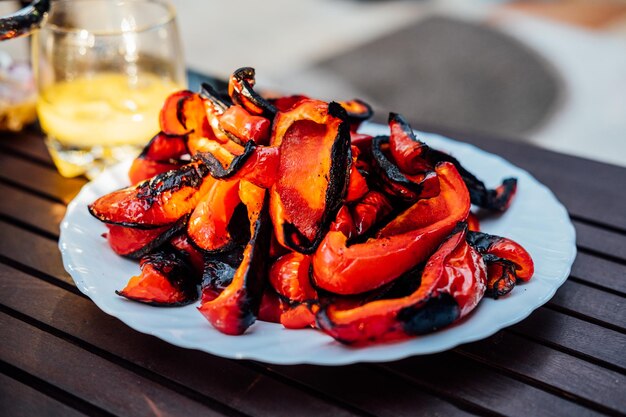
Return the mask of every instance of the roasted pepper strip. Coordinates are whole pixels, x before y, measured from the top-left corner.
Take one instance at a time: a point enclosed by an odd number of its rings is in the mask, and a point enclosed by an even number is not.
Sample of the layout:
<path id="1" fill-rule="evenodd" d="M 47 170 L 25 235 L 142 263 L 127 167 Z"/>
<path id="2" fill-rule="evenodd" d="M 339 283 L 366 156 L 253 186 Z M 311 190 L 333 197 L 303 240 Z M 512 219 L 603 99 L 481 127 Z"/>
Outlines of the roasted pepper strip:
<path id="1" fill-rule="evenodd" d="M 320 329 L 339 341 L 348 344 L 364 344 L 401 339 L 430 332 L 446 326 L 465 316 L 474 309 L 484 294 L 486 274 L 482 258 L 465 240 L 465 227 L 463 226 L 448 238 L 444 242 L 430 258 L 426 264 L 418 289 L 407 297 L 375 301 L 356 308 L 341 311 L 331 306 L 323 308 L 317 313 L 317 323 Z M 419 276 L 414 277 L 419 280 Z"/>
<path id="2" fill-rule="evenodd" d="M 269 277 L 270 284 L 279 295 L 284 302 L 284 310 L 280 317 L 280 322 L 287 328 L 300 328 L 309 327 L 313 325 L 315 321 L 315 317 L 309 304 L 317 299 L 317 294 L 311 285 L 309 279 L 310 256 L 301 254 L 296 252 L 291 252 L 281 257 L 275 261 L 270 270 Z"/>
<path id="3" fill-rule="evenodd" d="M 516 278 L 528 282 L 534 273 L 534 263 L 529 253 L 519 244 L 511 239 L 479 232 L 470 232 L 468 235 L 468 242 L 482 254 L 494 256 L 508 261 L 514 264 L 514 270 Z"/>
<path id="4" fill-rule="evenodd" d="M 391 213 L 393 209 L 391 204 L 386 196 L 380 192 L 376 191 L 369 191 L 364 197 L 351 208 L 352 217 L 356 231 L 356 234 L 360 236 L 367 232 L 373 226 L 385 218 Z"/>
<path id="5" fill-rule="evenodd" d="M 229 80 L 228 91 L 233 102 L 240 105 L 252 114 L 262 116 L 272 121 L 277 111 L 276 107 L 253 90 L 255 82 L 255 72 L 254 68 L 248 67 L 244 67 L 236 70 L 231 76 Z"/>
<path id="6" fill-rule="evenodd" d="M 487 189 L 484 183 L 464 168 L 457 159 L 445 153 L 429 147 L 417 139 L 413 131 L 405 119 L 400 115 L 391 113 L 389 119 L 391 134 L 390 142 L 391 152 L 400 168 L 407 173 L 419 172 L 440 162 L 449 162 L 454 164 L 463 178 L 470 193 L 471 203 L 490 210 L 505 211 L 509 206 L 516 191 L 517 183 L 516 178 L 507 178 L 495 189 Z"/>
<path id="7" fill-rule="evenodd" d="M 357 231 L 352 215 L 348 206 L 344 205 L 339 210 L 335 219 L 331 225 L 329 231 L 341 231 L 349 240 L 357 235 Z"/>
<path id="8" fill-rule="evenodd" d="M 470 212 L 467 219 L 468 227 L 469 231 L 475 232 L 479 232 L 480 230 L 480 221 L 478 217 L 474 213 Z"/>
<path id="9" fill-rule="evenodd" d="M 204 255 L 194 247 L 191 243 L 189 238 L 186 233 L 181 233 L 174 237 L 170 241 L 170 245 L 176 249 L 182 256 L 186 258 L 188 262 L 193 268 L 195 272 L 202 274 L 204 267 Z"/>
<path id="10" fill-rule="evenodd" d="M 234 215 L 235 210 L 240 203 L 239 194 L 239 181 L 215 181 L 212 186 L 196 207 L 191 215 L 187 228 L 187 233 L 191 241 L 197 248 L 210 252 L 217 252 L 231 249 L 236 244 L 236 240 L 230 233 L 229 226 Z"/>
<path id="11" fill-rule="evenodd" d="M 227 256 L 216 256 L 210 255 L 205 257 L 204 269 L 202 276 L 202 299 L 201 297 L 202 304 L 214 300 L 231 284 L 238 266 L 243 258 L 243 249 L 236 248 Z M 233 254 L 235 259 L 231 259 Z"/>
<path id="12" fill-rule="evenodd" d="M 185 163 L 179 158 L 188 153 L 186 142 L 187 136 L 173 136 L 160 132 L 151 139 L 142 152 L 133 162 L 129 171 L 129 177 L 131 184 L 135 184 L 167 171 L 177 169 Z"/>
<path id="13" fill-rule="evenodd" d="M 440 243 L 453 229 L 457 223 L 466 219 L 470 208 L 469 195 L 460 176 L 452 164 L 446 163 L 437 166 L 436 171 L 441 184 L 441 193 L 436 197 L 425 201 L 431 203 L 422 205 L 422 212 L 416 212 L 415 215 L 427 215 L 433 222 L 423 227 L 399 234 L 372 239 L 362 243 L 347 246 L 345 236 L 340 232 L 329 232 L 313 257 L 313 278 L 316 285 L 325 290 L 339 294 L 357 294 L 375 289 L 393 280 L 429 257 Z M 440 218 L 430 214 L 430 207 L 436 207 Z M 447 210 L 440 210 L 443 205 Z"/>
<path id="14" fill-rule="evenodd" d="M 216 180 L 210 177 L 208 168 L 202 162 L 193 162 L 183 166 L 177 170 L 165 172 L 137 185 L 113 192 L 98 199 L 88 207 L 91 214 L 103 222 L 125 226 L 148 229 L 160 227 L 173 223 L 193 210 L 198 202 Z"/>
<path id="15" fill-rule="evenodd" d="M 206 136 L 206 131 L 208 127 L 208 122 L 206 116 L 204 99 L 199 95 L 187 90 L 182 90 L 172 94 L 166 99 L 159 116 L 160 128 L 165 134 L 172 135 L 185 135 Z"/>
<path id="16" fill-rule="evenodd" d="M 340 207 L 346 192 L 351 159 L 348 126 L 341 120 L 346 114 L 337 103 L 327 103 L 315 100 L 304 100 L 287 113 L 279 113 L 275 119 L 271 145 L 279 148 L 280 153 L 277 180 L 271 189 L 270 210 L 274 223 L 276 239 L 283 245 L 303 253 L 312 253 L 319 244 Z"/>
<path id="17" fill-rule="evenodd" d="M 484 183 L 463 167 L 457 159 L 443 152 L 431 148 L 428 153 L 429 160 L 434 164 L 441 162 L 451 162 L 456 166 L 463 178 L 469 190 L 472 203 L 478 206 L 489 210 L 503 212 L 507 210 L 511 203 L 517 189 L 517 178 L 505 178 L 500 185 L 494 189 L 488 189 Z"/>
<path id="18" fill-rule="evenodd" d="M 111 224 L 106 224 L 108 231 L 106 235 L 109 244 L 115 253 L 134 259 L 138 259 L 148 254 L 169 240 L 174 235 L 186 226 L 188 216 L 185 216 L 172 224 L 152 229 L 140 229 Z"/>
<path id="19" fill-rule="evenodd" d="M 258 319 L 262 321 L 270 322 L 275 323 L 280 323 L 280 319 L 283 312 L 283 301 L 279 299 L 278 295 L 274 291 L 270 289 L 266 289 L 263 294 L 259 310 Z"/>
<path id="20" fill-rule="evenodd" d="M 219 158 L 210 152 L 201 152 L 196 155 L 196 159 L 201 159 L 208 167 L 212 177 L 220 179 L 245 179 L 262 188 L 268 188 L 276 182 L 278 174 L 279 156 L 279 149 L 276 147 L 258 146 L 252 141 L 246 143 L 243 153 L 233 158 L 226 167 L 222 163 Z"/>
<path id="21" fill-rule="evenodd" d="M 419 174 L 411 175 L 405 175 L 396 164 L 387 157 L 386 153 L 390 139 L 386 136 L 378 136 L 373 139 L 372 144 L 372 156 L 375 164 L 379 186 L 390 196 L 396 197 L 408 202 L 412 202 L 420 198 L 430 198 L 439 194 L 439 182 L 431 168 Z"/>
<path id="22" fill-rule="evenodd" d="M 289 111 L 293 107 L 301 102 L 301 101 L 310 99 L 311 98 L 303 95 L 293 95 L 289 96 L 285 96 L 273 98 L 267 100 L 276 107 L 279 112 L 285 112 Z"/>
<path id="23" fill-rule="evenodd" d="M 357 168 L 357 163 L 360 150 L 355 146 L 351 146 L 352 158 L 352 163 L 349 177 L 348 190 L 345 199 L 346 202 L 353 202 L 362 198 L 369 190 L 366 178 L 364 176 Z"/>
<path id="24" fill-rule="evenodd" d="M 277 259 L 271 266 L 269 276 L 269 280 L 275 291 L 286 300 L 290 302 L 301 302 L 316 299 L 317 295 L 315 290 L 311 285 L 309 281 L 309 269 L 311 261 L 310 255 L 306 255 L 295 252 L 290 252 Z"/>
<path id="25" fill-rule="evenodd" d="M 140 262 L 141 274 L 131 278 L 125 288 L 121 291 L 116 291 L 117 294 L 134 301 L 159 306 L 176 306 L 185 305 L 197 300 L 199 293 L 198 282 L 196 276 L 183 258 L 172 248 L 166 248 L 142 257 Z"/>
<path id="26" fill-rule="evenodd" d="M 350 125 L 350 130 L 355 133 L 361 124 L 361 123 L 369 119 L 373 116 L 373 111 L 370 105 L 363 101 L 359 99 L 354 99 L 352 100 L 344 101 L 340 101 L 339 104 L 346 110 L 347 116 L 347 121 Z"/>
<path id="27" fill-rule="evenodd" d="M 239 105 L 235 105 L 228 108 L 219 118 L 221 127 L 227 132 L 235 136 L 244 143 L 249 141 L 253 141 L 258 144 L 266 145 L 269 141 L 270 129 L 270 121 L 264 117 L 252 115 Z"/>
<path id="28" fill-rule="evenodd" d="M 232 281 L 217 298 L 211 301 L 205 302 L 198 309 L 216 329 L 225 334 L 236 335 L 242 334 L 256 320 L 267 279 L 267 272 L 266 263 L 268 256 L 271 233 L 271 224 L 268 212 L 268 203 L 265 190 L 248 183 L 242 187 L 240 197 L 247 208 L 252 231 L 252 236 L 243 253 L 243 260 L 236 270 Z"/>
<path id="29" fill-rule="evenodd" d="M 412 175 L 432 169 L 431 164 L 425 159 L 425 155 L 429 148 L 427 145 L 417 139 L 412 129 L 405 119 L 401 115 L 394 113 L 390 113 L 388 122 L 390 129 L 390 149 L 392 157 L 399 168 L 405 174 Z"/>

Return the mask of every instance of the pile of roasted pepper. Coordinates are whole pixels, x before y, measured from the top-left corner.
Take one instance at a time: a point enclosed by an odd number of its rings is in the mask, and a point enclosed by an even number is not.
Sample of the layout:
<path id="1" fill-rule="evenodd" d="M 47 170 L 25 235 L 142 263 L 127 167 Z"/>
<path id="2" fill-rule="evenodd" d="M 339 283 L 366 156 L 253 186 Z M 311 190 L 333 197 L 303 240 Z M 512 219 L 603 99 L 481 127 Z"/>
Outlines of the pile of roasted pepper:
<path id="1" fill-rule="evenodd" d="M 232 335 L 243 334 L 257 319 L 279 323 L 291 329 L 316 327 L 342 343 L 361 344 L 399 339 L 430 332 L 450 324 L 472 312 L 484 295 L 499 297 L 510 292 L 518 281 L 528 281 L 533 274 L 533 260 L 520 245 L 509 239 L 479 232 L 479 220 L 470 210 L 472 205 L 483 212 L 507 210 L 516 190 L 516 179 L 505 179 L 497 189 L 489 189 L 453 157 L 418 140 L 402 115 L 389 115 L 390 136 L 373 137 L 357 132 L 359 124 L 373 115 L 370 106 L 359 100 L 329 103 L 302 96 L 266 98 L 254 91 L 255 75 L 253 68 L 240 68 L 229 78 L 228 91 L 219 91 L 205 84 L 198 94 L 188 91 L 175 92 L 166 100 L 160 114 L 161 132 L 151 139 L 128 173 L 133 186 L 103 196 L 89 206 L 90 213 L 107 225 L 106 237 L 114 252 L 140 261 L 141 271 L 118 294 L 131 300 L 157 306 L 181 306 L 200 300 L 199 312 L 219 331 Z"/>

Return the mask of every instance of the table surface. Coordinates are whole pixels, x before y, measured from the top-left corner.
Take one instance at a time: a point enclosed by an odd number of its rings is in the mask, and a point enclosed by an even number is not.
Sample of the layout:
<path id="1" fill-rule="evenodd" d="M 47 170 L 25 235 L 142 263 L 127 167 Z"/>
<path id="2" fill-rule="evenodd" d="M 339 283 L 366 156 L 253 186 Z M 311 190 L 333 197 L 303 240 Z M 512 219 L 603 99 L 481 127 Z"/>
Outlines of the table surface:
<path id="1" fill-rule="evenodd" d="M 542 150 L 532 146 L 474 135 L 446 134 L 502 156 L 525 169 L 551 188 L 566 206 L 577 231 L 578 254 L 570 276 L 551 301 L 523 321 L 487 339 L 438 354 L 379 364 L 357 364 L 339 367 L 267 365 L 259 362 L 231 360 L 173 346 L 156 338 L 135 331 L 100 310 L 79 292 L 63 267 L 57 245 L 59 226 L 67 205 L 86 182 L 84 178 L 65 179 L 56 173 L 38 131 L 0 135 L 0 337 L 0 408 L 6 416 L 67 416 L 220 415 L 237 416 L 348 415 L 415 416 L 492 415 L 524 416 L 626 415 L 626 192 L 626 169 Z"/>

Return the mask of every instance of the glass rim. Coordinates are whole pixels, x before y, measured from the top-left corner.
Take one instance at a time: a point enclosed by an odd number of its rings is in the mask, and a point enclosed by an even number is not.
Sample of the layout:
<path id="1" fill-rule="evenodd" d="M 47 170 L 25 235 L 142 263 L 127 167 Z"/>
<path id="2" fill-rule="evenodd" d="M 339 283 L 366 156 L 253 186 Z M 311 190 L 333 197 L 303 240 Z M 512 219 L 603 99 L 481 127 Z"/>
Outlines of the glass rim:
<path id="1" fill-rule="evenodd" d="M 81 33 L 85 32 L 98 36 L 119 36 L 128 33 L 139 33 L 148 31 L 165 25 L 173 21 L 176 17 L 176 13 L 175 9 L 169 0 L 118 0 L 113 4 L 128 3 L 147 3 L 156 4 L 162 6 L 165 12 L 161 19 L 157 19 L 153 22 L 131 30 L 92 30 L 85 28 L 72 28 L 61 26 L 48 22 L 48 18 L 45 19 L 39 30 L 49 30 L 53 32 L 64 33 Z M 50 14 L 57 5 L 64 3 L 70 3 L 70 5 L 75 7 L 82 3 L 93 1 L 105 2 L 108 0 L 57 0 L 51 3 Z"/>

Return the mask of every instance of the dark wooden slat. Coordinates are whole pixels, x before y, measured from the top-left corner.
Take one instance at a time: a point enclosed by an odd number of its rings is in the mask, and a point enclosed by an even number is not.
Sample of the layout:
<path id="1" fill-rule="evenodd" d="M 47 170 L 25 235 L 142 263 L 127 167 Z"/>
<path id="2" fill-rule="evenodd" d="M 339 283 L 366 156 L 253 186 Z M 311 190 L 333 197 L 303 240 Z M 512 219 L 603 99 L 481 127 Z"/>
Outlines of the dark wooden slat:
<path id="1" fill-rule="evenodd" d="M 35 128 L 31 128 L 19 133 L 2 132 L 2 136 L 0 140 L 0 147 L 13 151 L 19 154 L 50 166 L 52 167 L 53 163 L 51 158 L 44 143 L 42 133 Z"/>
<path id="2" fill-rule="evenodd" d="M 60 223 L 65 213 L 66 207 L 62 204 L 49 201 L 19 189 L 0 183 L 0 213 L 11 218 L 58 236 Z"/>
<path id="3" fill-rule="evenodd" d="M 607 363 L 626 372 L 626 356 L 623 351 L 626 346 L 626 335 L 546 308 L 540 308 L 529 317 L 511 329 L 516 332 L 566 349 Z"/>
<path id="4" fill-rule="evenodd" d="M 612 294 L 572 281 L 566 281 L 548 304 L 554 306 L 574 312 L 579 315 L 584 316 L 607 323 L 625 331 L 626 327 L 626 303 L 623 297 Z"/>
<path id="5" fill-rule="evenodd" d="M 195 392 L 221 401 L 248 414 L 270 416 L 293 415 L 293 409 L 307 415 L 329 415 L 346 416 L 352 413 L 309 394 L 294 387 L 258 373 L 241 362 L 223 359 L 200 352 L 175 347 L 150 336 L 134 331 L 116 319 L 103 313 L 90 301 L 33 277 L 0 264 L 0 300 L 3 305 L 109 353 L 189 388 Z M 441 410 L 446 410 L 449 405 L 439 401 Z M 438 399 L 430 398 L 436 403 Z M 39 302 L 33 303 L 33 298 Z"/>
<path id="6" fill-rule="evenodd" d="M 584 281 L 605 287 L 626 295 L 626 279 L 623 278 L 626 276 L 626 265 L 621 264 L 600 258 L 585 253 L 579 252 L 572 267 L 572 275 Z"/>
<path id="7" fill-rule="evenodd" d="M 0 236 L 11 236 L 11 239 L 0 239 L 0 255 L 28 266 L 51 276 L 68 284 L 73 285 L 73 281 L 64 269 L 61 260 L 61 255 L 58 249 L 56 242 L 39 236 L 33 233 L 2 221 L 0 221 Z"/>
<path id="8" fill-rule="evenodd" d="M 578 359 L 570 355 L 556 351 L 544 346 L 529 343 L 525 340 L 511 333 L 501 332 L 494 338 L 466 345 L 460 348 L 459 351 L 493 366 L 516 373 L 522 376 L 536 381 L 545 386 L 579 398 L 589 403 L 593 403 L 599 409 L 610 412 L 623 412 L 626 408 L 626 397 L 617 394 L 626 386 L 626 376 L 624 375 Z"/>
<path id="9" fill-rule="evenodd" d="M 114 414 L 131 416 L 154 415 L 223 415 L 192 400 L 166 389 L 152 381 L 132 373 L 120 366 L 111 363 L 71 344 L 5 314 L 0 314 L 0 326 L 3 330 L 3 342 L 0 346 L 0 358 L 5 361 L 62 389 L 82 398 L 100 408 Z"/>
<path id="10" fill-rule="evenodd" d="M 378 416 L 415 416 L 416 409 L 420 411 L 420 415 L 429 416 L 466 416 L 473 415 L 405 383 L 399 379 L 377 371 L 375 368 L 364 365 L 351 365 L 340 367 L 327 367 L 306 365 L 296 366 L 283 366 L 269 365 L 268 367 L 276 372 L 302 382 L 335 398 L 341 398 L 369 411 Z M 468 408 L 475 411 L 476 405 L 472 402 Z"/>
<path id="11" fill-rule="evenodd" d="M 597 251 L 622 260 L 626 263 L 626 234 L 617 233 L 612 231 L 601 229 L 581 222 L 573 221 L 577 234 L 576 239 L 579 246 Z M 626 213 L 626 204 L 623 209 Z"/>
<path id="12" fill-rule="evenodd" d="M 86 180 L 81 178 L 64 178 L 55 171 L 37 164 L 9 155 L 5 153 L 0 153 L 0 179 L 5 179 L 19 186 L 23 186 L 45 195 L 47 195 L 61 202 L 68 204 L 86 182 Z"/>
<path id="13" fill-rule="evenodd" d="M 400 361 L 378 366 L 391 373 L 421 387 L 427 387 L 437 392 L 471 399 L 480 405 L 496 413 L 511 416 L 527 417 L 532 416 L 595 416 L 600 414 L 594 411 L 493 371 L 488 368 L 472 362 L 468 362 L 464 357 L 449 353 L 414 357 Z"/>
<path id="14" fill-rule="evenodd" d="M 32 388 L 3 374 L 0 374 L 0 409 L 3 415 L 9 417 L 28 417 L 37 416 L 58 417 L 76 417 L 86 415 L 59 402 Z"/>
<path id="15" fill-rule="evenodd" d="M 463 133 L 443 128 L 416 124 L 412 126 L 417 129 L 439 133 L 457 140 L 471 143 L 485 150 L 499 155 L 529 172 L 554 192 L 570 213 L 581 217 L 599 221 L 626 231 L 626 196 L 623 191 L 626 168 L 616 166 L 567 155 L 543 149 L 521 142 L 489 137 L 479 133 Z"/>

